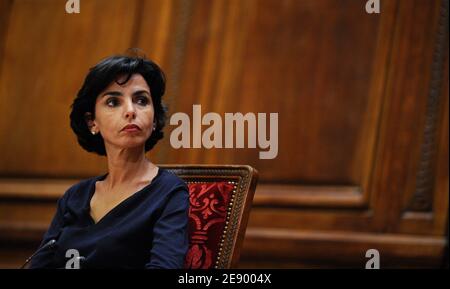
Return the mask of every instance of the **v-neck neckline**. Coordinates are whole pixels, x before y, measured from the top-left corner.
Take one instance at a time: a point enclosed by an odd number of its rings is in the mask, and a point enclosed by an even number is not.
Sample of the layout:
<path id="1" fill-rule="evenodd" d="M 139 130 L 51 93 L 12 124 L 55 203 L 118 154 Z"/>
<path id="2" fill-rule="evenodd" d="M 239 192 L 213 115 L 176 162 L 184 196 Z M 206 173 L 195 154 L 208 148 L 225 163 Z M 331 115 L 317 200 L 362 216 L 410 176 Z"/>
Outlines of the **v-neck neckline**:
<path id="1" fill-rule="evenodd" d="M 132 199 L 136 196 L 141 194 L 142 192 L 148 190 L 152 186 L 162 173 L 162 169 L 158 167 L 158 171 L 155 177 L 149 183 L 139 190 L 135 192 L 120 202 L 112 208 L 105 214 L 96 222 L 95 221 L 91 214 L 91 205 L 90 205 L 92 198 L 95 193 L 96 189 L 96 182 L 104 180 L 108 174 L 108 173 L 98 177 L 94 178 L 90 185 L 89 194 L 87 201 L 85 205 L 85 212 L 89 220 L 90 226 L 96 226 L 100 224 L 107 217 L 117 210 L 131 199 Z"/>

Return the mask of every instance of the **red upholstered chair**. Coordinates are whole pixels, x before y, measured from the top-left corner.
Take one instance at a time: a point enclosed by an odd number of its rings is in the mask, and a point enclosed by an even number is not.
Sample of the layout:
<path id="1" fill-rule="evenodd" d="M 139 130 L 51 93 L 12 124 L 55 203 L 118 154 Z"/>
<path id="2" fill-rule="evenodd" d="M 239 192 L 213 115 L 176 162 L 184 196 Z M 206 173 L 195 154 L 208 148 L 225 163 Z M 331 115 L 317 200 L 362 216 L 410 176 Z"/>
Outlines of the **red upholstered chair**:
<path id="1" fill-rule="evenodd" d="M 237 265 L 256 186 L 258 174 L 256 170 L 250 166 L 232 165 L 162 165 L 161 167 L 169 169 L 185 181 L 189 188 L 190 197 L 189 224 L 190 241 L 188 253 L 185 262 L 185 269 L 207 269 L 214 268 L 218 269 L 233 268 Z"/>

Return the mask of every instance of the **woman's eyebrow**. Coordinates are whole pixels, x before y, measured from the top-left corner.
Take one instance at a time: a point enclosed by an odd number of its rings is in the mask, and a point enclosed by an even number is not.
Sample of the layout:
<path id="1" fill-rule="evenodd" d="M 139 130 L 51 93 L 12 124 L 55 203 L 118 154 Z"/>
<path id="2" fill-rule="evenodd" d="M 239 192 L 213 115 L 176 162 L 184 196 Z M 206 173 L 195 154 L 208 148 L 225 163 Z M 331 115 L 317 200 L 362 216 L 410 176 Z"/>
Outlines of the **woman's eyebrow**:
<path id="1" fill-rule="evenodd" d="M 118 91 L 108 91 L 104 93 L 103 93 L 101 97 L 103 97 L 107 95 L 116 96 L 122 96 L 122 93 Z"/>
<path id="2" fill-rule="evenodd" d="M 145 90 L 138 90 L 134 92 L 133 95 L 137 95 L 140 94 L 145 93 L 149 95 L 150 95 L 149 91 Z"/>
<path id="3" fill-rule="evenodd" d="M 107 95 L 114 96 L 123 96 L 123 94 L 119 91 L 108 91 L 104 93 L 103 93 L 101 97 L 103 97 Z M 133 95 L 134 96 L 145 93 L 146 94 L 150 95 L 149 91 L 145 90 L 138 90 L 134 92 Z"/>

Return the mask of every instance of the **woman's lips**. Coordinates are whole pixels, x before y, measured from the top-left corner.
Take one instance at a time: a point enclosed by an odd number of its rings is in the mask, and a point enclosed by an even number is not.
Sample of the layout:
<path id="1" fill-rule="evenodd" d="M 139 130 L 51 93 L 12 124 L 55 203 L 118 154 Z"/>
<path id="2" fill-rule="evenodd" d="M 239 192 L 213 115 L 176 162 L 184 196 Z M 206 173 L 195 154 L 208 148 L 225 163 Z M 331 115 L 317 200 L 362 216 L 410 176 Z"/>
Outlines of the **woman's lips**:
<path id="1" fill-rule="evenodd" d="M 129 132 L 135 132 L 140 131 L 140 130 L 139 126 L 135 125 L 129 125 L 125 126 L 122 130 L 122 131 Z"/>

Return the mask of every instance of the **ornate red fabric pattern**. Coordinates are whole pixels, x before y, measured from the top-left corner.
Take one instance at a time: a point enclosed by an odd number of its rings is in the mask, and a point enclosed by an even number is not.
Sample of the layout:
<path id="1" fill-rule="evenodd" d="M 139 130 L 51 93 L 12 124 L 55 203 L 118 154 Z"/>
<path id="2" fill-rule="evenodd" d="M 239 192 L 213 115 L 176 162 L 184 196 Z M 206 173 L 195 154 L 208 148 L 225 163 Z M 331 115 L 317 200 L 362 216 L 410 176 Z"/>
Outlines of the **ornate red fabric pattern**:
<path id="1" fill-rule="evenodd" d="M 227 210 L 230 198 L 234 188 L 233 184 L 226 182 L 207 182 L 203 183 L 188 183 L 190 204 L 189 215 L 189 226 L 190 242 L 188 251 L 185 262 L 185 268 L 190 269 L 205 269 L 214 268 L 219 248 L 220 240 L 222 236 L 226 222 Z"/>

